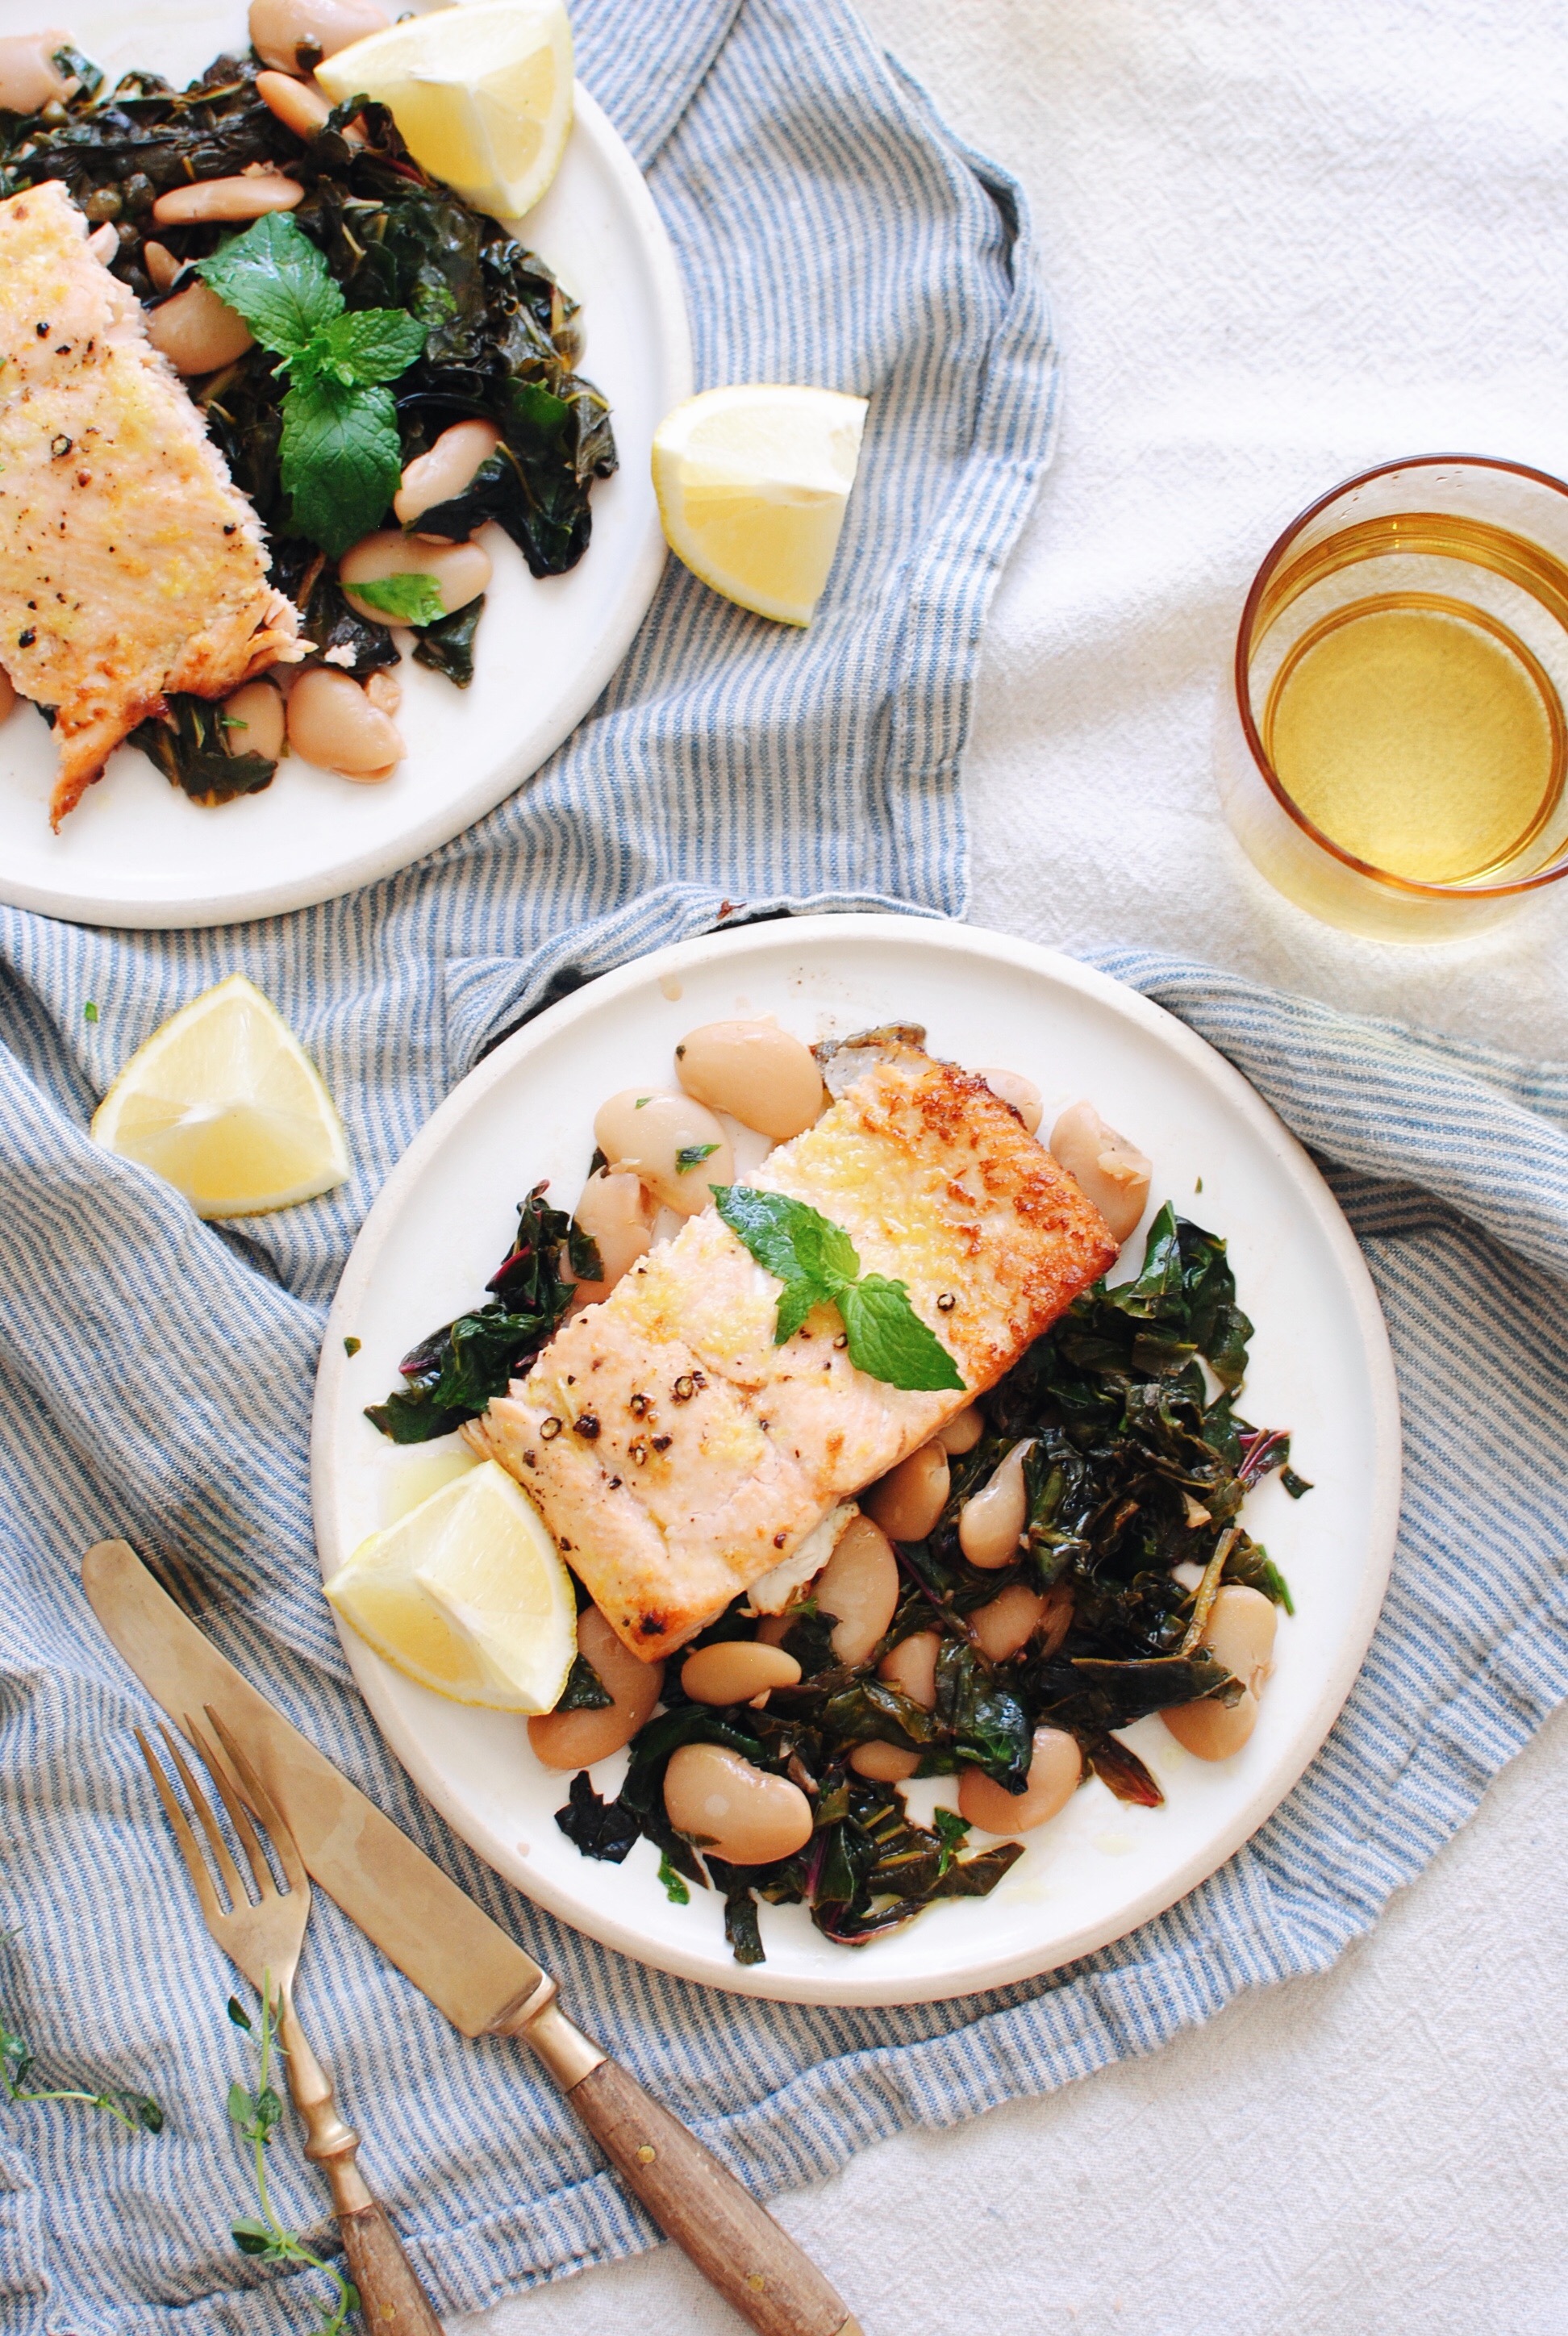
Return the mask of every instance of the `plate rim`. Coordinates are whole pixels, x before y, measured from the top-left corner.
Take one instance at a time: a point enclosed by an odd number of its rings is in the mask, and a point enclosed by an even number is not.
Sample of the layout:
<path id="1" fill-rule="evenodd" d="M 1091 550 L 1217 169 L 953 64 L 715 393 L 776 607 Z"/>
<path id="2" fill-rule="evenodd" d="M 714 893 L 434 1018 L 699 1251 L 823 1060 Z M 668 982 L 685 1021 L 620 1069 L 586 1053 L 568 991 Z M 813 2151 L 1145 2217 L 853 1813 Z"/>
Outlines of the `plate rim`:
<path id="1" fill-rule="evenodd" d="M 451 842 L 510 797 L 571 736 L 622 664 L 651 606 L 669 555 L 656 508 L 652 510 L 576 690 L 560 703 L 554 718 L 499 763 L 484 781 L 434 807 L 399 840 L 366 848 L 326 871 L 289 877 L 231 895 L 195 894 L 177 901 L 142 901 L 15 878 L 0 866 L 0 904 L 50 916 L 68 923 L 135 931 L 200 930 L 253 922 L 322 904 L 398 873 Z M 672 238 L 632 152 L 593 95 L 579 79 L 574 82 L 574 137 L 581 132 L 638 227 L 638 242 L 658 324 L 653 357 L 665 384 L 665 412 L 693 394 L 694 366 L 689 310 Z"/>
<path id="2" fill-rule="evenodd" d="M 342 1338 L 401 1206 L 451 1131 L 541 1045 L 629 989 L 715 962 L 777 949 L 791 932 L 911 941 L 1049 978 L 1108 1007 L 1167 1045 L 1234 1105 L 1275 1151 L 1341 1266 L 1369 1374 L 1374 1455 L 1366 1565 L 1338 1650 L 1287 1756 L 1222 1827 L 1166 1877 L 1145 1887 L 1111 1922 L 1089 1922 L 1042 1954 L 1026 1950 L 927 1981 L 881 1981 L 863 1959 L 847 1965 L 842 1978 L 771 1976 L 768 1964 L 718 1972 L 703 1958 L 643 1942 L 633 1924 L 584 1911 L 535 1874 L 521 1880 L 443 1784 L 418 1744 L 381 1709 L 381 1665 L 334 1615 L 345 1657 L 383 1743 L 459 1838 L 521 1895 L 586 1935 L 649 1968 L 748 1998 L 848 2007 L 885 2007 L 949 2000 L 1039 1978 L 1118 1942 L 1180 1903 L 1233 1856 L 1288 1798 L 1325 1743 L 1363 1666 L 1384 1602 L 1397 1541 L 1403 1487 L 1399 1399 L 1388 1329 L 1367 1262 L 1341 1208 L 1304 1147 L 1237 1068 L 1174 1014 L 1107 974 L 1041 943 L 921 914 L 829 910 L 697 936 L 645 953 L 592 979 L 513 1030 L 445 1096 L 397 1161 L 363 1221 L 327 1315 L 315 1387 L 310 1443 L 311 1499 L 318 1559 L 325 1577 L 329 1502 L 336 1469 L 333 1435 L 347 1360 Z"/>

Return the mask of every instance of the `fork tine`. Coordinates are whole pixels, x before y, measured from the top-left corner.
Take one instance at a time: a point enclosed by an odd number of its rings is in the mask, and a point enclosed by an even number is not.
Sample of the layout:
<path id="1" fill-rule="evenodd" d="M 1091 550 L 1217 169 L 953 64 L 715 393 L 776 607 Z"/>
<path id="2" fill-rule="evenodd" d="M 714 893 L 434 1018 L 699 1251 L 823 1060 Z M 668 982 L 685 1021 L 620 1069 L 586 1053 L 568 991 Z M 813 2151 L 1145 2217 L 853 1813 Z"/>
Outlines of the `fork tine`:
<path id="1" fill-rule="evenodd" d="M 222 1755 L 215 1749 L 188 1712 L 183 1717 L 183 1726 L 210 1775 L 247 1856 L 260 1900 L 278 1896 L 276 1883 L 249 1817 L 230 1780 Z"/>
<path id="2" fill-rule="evenodd" d="M 219 1907 L 209 1873 L 182 1809 L 169 1783 L 162 1763 L 159 1760 L 142 1730 L 137 1726 L 134 1734 L 195 1889 L 204 1918 L 209 1928 L 223 1920 L 225 1911 Z"/>
<path id="3" fill-rule="evenodd" d="M 307 1876 L 291 1827 L 227 1725 L 213 1707 L 205 1706 L 206 1717 L 214 1730 L 247 1797 L 268 1835 L 280 1862 L 290 1891 L 308 1889 Z"/>
<path id="4" fill-rule="evenodd" d="M 242 1880 L 207 1798 L 197 1782 L 173 1733 L 165 1723 L 160 1721 L 160 1729 L 230 1897 L 231 1905 L 238 1910 L 249 1903 Z"/>

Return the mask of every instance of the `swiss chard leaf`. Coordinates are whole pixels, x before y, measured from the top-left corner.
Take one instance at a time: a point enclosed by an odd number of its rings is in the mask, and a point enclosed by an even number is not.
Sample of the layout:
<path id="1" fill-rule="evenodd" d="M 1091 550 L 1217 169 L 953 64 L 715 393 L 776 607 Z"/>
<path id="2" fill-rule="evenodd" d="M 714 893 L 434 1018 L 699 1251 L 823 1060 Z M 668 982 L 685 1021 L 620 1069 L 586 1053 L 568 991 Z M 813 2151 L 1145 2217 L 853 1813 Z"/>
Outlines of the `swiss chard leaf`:
<path id="1" fill-rule="evenodd" d="M 585 1769 L 573 1776 L 567 1805 L 556 1812 L 557 1825 L 583 1855 L 605 1862 L 622 1863 L 641 1834 L 638 1821 L 617 1802 L 607 1803 L 593 1786 Z"/>
<path id="2" fill-rule="evenodd" d="M 413 651 L 414 660 L 443 675 L 459 687 L 470 686 L 474 674 L 474 647 L 476 630 L 486 602 L 482 594 L 455 612 L 423 628 Z"/>
<path id="3" fill-rule="evenodd" d="M 614 1699 L 589 1659 L 579 1651 L 575 1656 L 568 1675 L 566 1685 L 553 1708 L 557 1712 L 609 1708 Z"/>
<path id="4" fill-rule="evenodd" d="M 220 703 L 176 693 L 169 697 L 164 716 L 148 716 L 131 733 L 127 743 L 140 750 L 192 800 L 210 807 L 267 789 L 277 771 L 277 761 L 244 748 L 243 728 L 235 727 Z"/>

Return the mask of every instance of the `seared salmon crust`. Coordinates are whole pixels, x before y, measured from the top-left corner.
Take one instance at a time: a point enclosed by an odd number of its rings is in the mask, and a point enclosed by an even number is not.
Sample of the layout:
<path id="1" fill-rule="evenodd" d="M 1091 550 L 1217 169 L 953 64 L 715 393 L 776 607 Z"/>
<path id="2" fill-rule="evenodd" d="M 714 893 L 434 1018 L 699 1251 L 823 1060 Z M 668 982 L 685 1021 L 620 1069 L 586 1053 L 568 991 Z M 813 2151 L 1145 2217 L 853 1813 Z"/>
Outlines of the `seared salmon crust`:
<path id="1" fill-rule="evenodd" d="M 0 661 L 19 694 L 54 709 L 59 764 L 50 817 L 55 828 L 101 772 L 109 754 L 146 715 L 161 713 L 166 691 L 219 697 L 269 664 L 295 657 L 296 609 L 267 583 L 268 559 L 254 509 L 236 486 L 179 376 L 148 341 L 138 300 L 86 247 L 87 221 L 62 184 L 52 180 L 0 201 Z"/>
<path id="2" fill-rule="evenodd" d="M 809 1203 L 850 1232 L 863 1270 L 902 1280 L 917 1312 L 950 1350 L 967 1383 L 964 1394 L 901 1392 L 850 1364 L 836 1309 L 820 1307 L 782 1349 L 772 1343 L 780 1286 L 709 1209 L 635 1267 L 606 1299 L 568 1321 L 524 1378 L 463 1431 L 472 1447 L 507 1467 L 534 1499 L 569 1562 L 623 1641 L 650 1661 L 677 1648 L 790 1554 L 843 1499 L 881 1476 L 1001 1376 L 1118 1253 L 1099 1212 L 982 1080 L 908 1046 L 864 1076 L 804 1134 L 773 1152 L 752 1181 Z"/>

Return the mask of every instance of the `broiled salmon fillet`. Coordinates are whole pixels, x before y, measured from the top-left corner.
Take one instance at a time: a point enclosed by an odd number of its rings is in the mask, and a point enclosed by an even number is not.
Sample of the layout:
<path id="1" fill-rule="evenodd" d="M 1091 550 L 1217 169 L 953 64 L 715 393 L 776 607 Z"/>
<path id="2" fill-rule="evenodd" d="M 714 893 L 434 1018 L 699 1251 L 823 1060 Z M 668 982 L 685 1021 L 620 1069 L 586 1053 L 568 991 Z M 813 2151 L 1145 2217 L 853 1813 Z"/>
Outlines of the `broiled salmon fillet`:
<path id="1" fill-rule="evenodd" d="M 86 248 L 87 222 L 61 183 L 50 181 L 0 203 L 0 661 L 19 693 L 54 709 L 60 764 L 50 812 L 55 828 L 99 775 L 110 753 L 174 690 L 216 698 L 291 651 L 297 626 L 294 606 L 266 582 L 269 562 L 256 513 L 229 475 L 180 377 L 148 341 L 139 302 Z"/>
<path id="2" fill-rule="evenodd" d="M 1118 1253 L 1099 1212 L 982 1080 L 908 1046 L 862 1077 L 804 1134 L 773 1152 L 751 1181 L 807 1202 L 849 1231 L 863 1270 L 901 1279 L 916 1311 L 950 1350 L 967 1384 L 964 1394 L 901 1391 L 858 1370 L 849 1360 L 836 1309 L 821 1307 L 782 1349 L 772 1343 L 780 1286 L 710 1209 L 645 1258 L 606 1299 L 566 1323 L 524 1378 L 463 1431 L 472 1447 L 508 1468 L 533 1498 L 572 1568 L 625 1643 L 648 1660 L 670 1651 L 791 1555 L 842 1500 L 884 1474 L 998 1377 Z"/>

